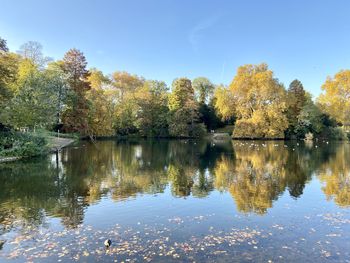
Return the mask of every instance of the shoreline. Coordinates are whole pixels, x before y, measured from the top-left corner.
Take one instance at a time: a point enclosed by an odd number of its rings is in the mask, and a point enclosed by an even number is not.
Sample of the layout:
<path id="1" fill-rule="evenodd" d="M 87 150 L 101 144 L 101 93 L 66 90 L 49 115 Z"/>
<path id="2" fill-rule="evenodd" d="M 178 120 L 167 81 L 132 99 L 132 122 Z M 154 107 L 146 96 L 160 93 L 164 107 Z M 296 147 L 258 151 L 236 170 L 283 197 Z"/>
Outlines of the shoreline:
<path id="1" fill-rule="evenodd" d="M 48 153 L 55 153 L 75 142 L 77 140 L 65 138 L 51 137 L 49 137 L 48 140 Z M 26 157 L 22 156 L 7 156 L 5 157 L 0 157 L 0 163 L 4 163 L 17 161 L 22 159 L 34 157 L 35 156 L 30 156 Z"/>
<path id="2" fill-rule="evenodd" d="M 280 141 L 307 141 L 302 139 L 278 138 L 236 138 L 231 136 L 227 133 L 215 133 L 211 134 L 209 133 L 202 138 L 192 137 L 155 137 L 133 136 L 103 136 L 94 138 L 97 140 L 105 140 L 116 139 L 121 140 L 144 139 L 156 139 L 179 140 L 196 140 L 206 138 L 215 141 L 275 141 L 273 140 Z M 48 153 L 55 153 L 77 141 L 86 139 L 88 138 L 73 139 L 69 138 L 57 137 L 50 136 L 48 139 Z M 22 159 L 34 157 L 35 156 L 30 156 L 26 157 L 22 156 L 5 156 L 0 158 L 0 164 L 4 163 L 17 161 Z M 336 141 L 346 141 L 344 140 L 334 140 Z M 334 141 L 329 138 L 328 141 Z M 317 139 L 312 141 L 318 141 Z"/>
<path id="3" fill-rule="evenodd" d="M 75 142 L 77 140 L 67 138 L 55 137 L 50 137 L 49 140 L 49 152 L 53 153 L 56 152 L 57 152 Z"/>

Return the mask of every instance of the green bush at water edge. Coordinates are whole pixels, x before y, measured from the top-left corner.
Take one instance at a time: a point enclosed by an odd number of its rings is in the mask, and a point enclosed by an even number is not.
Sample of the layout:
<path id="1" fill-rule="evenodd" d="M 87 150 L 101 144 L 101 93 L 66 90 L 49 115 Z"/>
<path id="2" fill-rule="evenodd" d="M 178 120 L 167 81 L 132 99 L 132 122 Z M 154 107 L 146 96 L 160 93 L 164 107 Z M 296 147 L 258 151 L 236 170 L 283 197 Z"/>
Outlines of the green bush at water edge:
<path id="1" fill-rule="evenodd" d="M 0 132 L 0 157 L 29 157 L 41 155 L 47 153 L 49 149 L 46 136 L 41 134 L 31 133 L 23 133 L 11 131 L 5 132 Z"/>

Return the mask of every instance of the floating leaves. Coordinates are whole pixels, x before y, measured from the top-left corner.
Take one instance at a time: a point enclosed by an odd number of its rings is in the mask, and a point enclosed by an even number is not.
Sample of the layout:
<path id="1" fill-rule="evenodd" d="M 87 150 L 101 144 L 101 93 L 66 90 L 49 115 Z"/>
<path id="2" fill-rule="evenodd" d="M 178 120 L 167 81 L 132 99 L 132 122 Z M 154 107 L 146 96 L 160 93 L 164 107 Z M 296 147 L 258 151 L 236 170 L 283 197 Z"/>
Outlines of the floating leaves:
<path id="1" fill-rule="evenodd" d="M 264 258 L 266 262 L 286 261 L 303 257 L 312 250 L 312 256 L 327 259 L 350 259 L 350 255 L 345 251 L 339 251 L 335 245 L 336 241 L 343 237 L 339 224 L 349 224 L 348 220 L 343 214 L 337 213 L 333 214 L 328 213 L 315 216 L 310 215 L 306 218 L 307 222 L 317 219 L 321 221 L 329 222 L 328 228 L 335 224 L 328 232 L 318 228 L 316 223 L 312 227 L 303 226 L 303 235 L 294 235 L 292 225 L 274 222 L 264 228 L 252 227 L 240 227 L 221 229 L 217 224 L 211 225 L 211 218 L 215 220 L 215 214 L 208 214 L 182 217 L 176 216 L 164 220 L 164 224 L 158 221 L 151 224 L 147 224 L 139 221 L 130 226 L 117 224 L 104 229 L 82 224 L 73 229 L 55 230 L 49 227 L 45 228 L 36 228 L 32 226 L 24 226 L 21 231 L 9 233 L 2 237 L 6 239 L 5 248 L 0 253 L 0 259 L 34 262 L 40 260 L 60 262 L 75 261 L 147 262 L 156 261 L 193 261 L 200 262 L 207 261 L 228 260 L 239 253 L 241 259 L 253 261 L 257 258 Z M 107 249 L 104 245 L 105 238 L 112 239 L 112 246 Z M 193 229 L 194 225 L 201 230 L 197 234 Z"/>

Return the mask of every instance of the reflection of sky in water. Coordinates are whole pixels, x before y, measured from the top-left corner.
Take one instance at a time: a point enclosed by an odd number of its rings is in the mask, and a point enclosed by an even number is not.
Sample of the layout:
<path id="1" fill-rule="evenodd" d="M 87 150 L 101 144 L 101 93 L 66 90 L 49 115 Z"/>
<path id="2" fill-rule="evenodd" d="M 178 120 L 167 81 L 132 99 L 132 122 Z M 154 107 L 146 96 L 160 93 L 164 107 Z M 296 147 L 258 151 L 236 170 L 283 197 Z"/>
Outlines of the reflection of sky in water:
<path id="1" fill-rule="evenodd" d="M 345 262 L 350 259 L 348 234 L 350 230 L 350 162 L 350 145 L 318 143 L 318 147 L 288 142 L 233 142 L 209 144 L 205 142 L 177 141 L 144 141 L 127 142 L 102 141 L 95 144 L 81 143 L 78 149 L 69 147 L 58 155 L 14 163 L 2 164 L 0 170 L 0 240 L 6 241 L 0 252 L 0 258 L 22 261 L 21 253 L 28 260 L 40 259 L 63 260 L 107 260 L 111 258 L 165 261 L 181 259 L 187 261 L 207 261 L 228 260 L 233 257 L 245 261 L 289 261 L 293 260 Z M 115 244 L 110 251 L 103 251 L 103 239 L 109 236 Z M 63 248 L 70 247 L 70 251 L 67 255 Z M 25 236 L 33 237 L 26 241 Z"/>

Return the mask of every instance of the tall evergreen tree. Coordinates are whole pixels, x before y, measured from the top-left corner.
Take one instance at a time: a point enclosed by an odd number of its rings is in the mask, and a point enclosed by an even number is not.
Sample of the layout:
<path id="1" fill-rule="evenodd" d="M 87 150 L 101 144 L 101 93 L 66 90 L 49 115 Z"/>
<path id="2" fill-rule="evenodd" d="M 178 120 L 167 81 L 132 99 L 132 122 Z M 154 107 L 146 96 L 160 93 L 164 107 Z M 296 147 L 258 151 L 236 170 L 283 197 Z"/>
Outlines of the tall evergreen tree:
<path id="1" fill-rule="evenodd" d="M 295 128 L 297 126 L 298 122 L 298 117 L 300 114 L 306 102 L 306 94 L 302 84 L 299 80 L 296 79 L 291 82 L 287 91 L 287 117 L 289 122 L 289 126 L 287 130 L 287 136 L 290 136 L 296 133 Z"/>
<path id="2" fill-rule="evenodd" d="M 169 98 L 170 119 L 169 130 L 171 135 L 181 137 L 197 137 L 202 135 L 205 131 L 205 127 L 203 123 L 199 123 L 199 110 L 197 101 L 195 99 L 194 90 L 192 84 L 190 80 L 186 78 L 181 78 L 174 80 L 172 91 Z"/>

